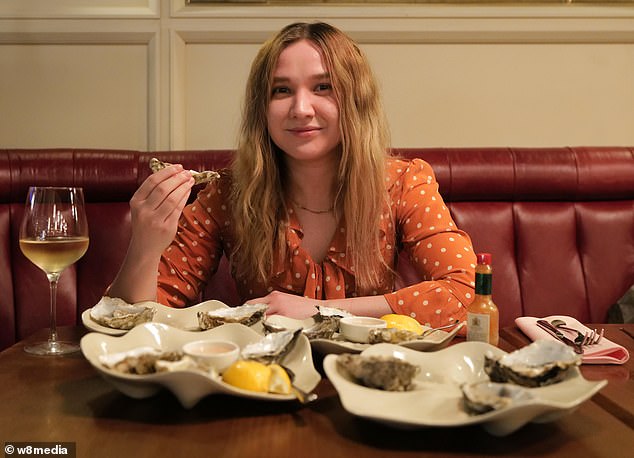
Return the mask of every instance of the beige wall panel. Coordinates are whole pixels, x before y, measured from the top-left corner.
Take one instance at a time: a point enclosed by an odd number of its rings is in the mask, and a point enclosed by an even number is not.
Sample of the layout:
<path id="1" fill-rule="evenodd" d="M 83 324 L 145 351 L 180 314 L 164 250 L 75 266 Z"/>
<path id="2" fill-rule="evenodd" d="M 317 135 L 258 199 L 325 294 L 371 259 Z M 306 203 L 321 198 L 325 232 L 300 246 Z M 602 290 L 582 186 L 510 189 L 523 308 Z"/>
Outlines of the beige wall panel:
<path id="1" fill-rule="evenodd" d="M 634 9 L 630 6 L 534 6 L 380 5 L 352 6 L 191 5 L 185 0 L 59 0 L 0 0 L 0 147 L 83 147 L 161 149 L 235 148 L 245 83 L 251 62 L 261 42 L 281 26 L 298 18 L 324 18 L 350 33 L 368 53 L 383 89 L 385 105 L 392 129 L 394 147 L 441 146 L 501 146 L 634 145 Z"/>
<path id="2" fill-rule="evenodd" d="M 0 124 L 0 143 L 5 147 L 37 148 L 42 147 L 93 147 L 146 149 L 148 140 L 148 122 L 147 118 L 148 96 L 147 46 L 143 45 L 61 45 L 36 44 L 32 45 L 0 45 L 0 99 L 2 104 L 3 120 Z"/>
<path id="3" fill-rule="evenodd" d="M 186 51 L 186 82 L 185 87 L 186 111 L 186 149 L 227 148 L 235 148 L 240 121 L 244 90 L 251 63 L 260 45 L 250 44 L 188 44 Z"/>
<path id="4" fill-rule="evenodd" d="M 363 44 L 382 87 L 384 102 L 391 125 L 393 146 L 401 147 L 442 146 L 553 146 L 578 145 L 634 145 L 634 44 Z M 191 149 L 204 148 L 230 148 L 235 146 L 244 87 L 250 63 L 259 45 L 241 44 L 187 44 L 186 147 Z"/>
<path id="5" fill-rule="evenodd" d="M 383 88 L 384 102 L 391 124 L 393 144 L 399 147 L 434 146 L 548 146 L 571 145 L 634 145 L 634 44 L 403 44 L 393 45 L 369 44 L 364 46 Z"/>

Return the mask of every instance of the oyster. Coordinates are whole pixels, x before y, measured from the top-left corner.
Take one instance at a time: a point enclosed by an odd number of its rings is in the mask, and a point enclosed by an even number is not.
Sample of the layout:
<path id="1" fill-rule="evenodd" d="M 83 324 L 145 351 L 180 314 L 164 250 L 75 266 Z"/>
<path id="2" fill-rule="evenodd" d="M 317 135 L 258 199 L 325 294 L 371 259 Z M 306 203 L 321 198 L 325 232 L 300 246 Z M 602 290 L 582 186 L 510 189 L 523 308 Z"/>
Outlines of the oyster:
<path id="1" fill-rule="evenodd" d="M 485 354 L 484 369 L 492 382 L 509 382 L 528 387 L 535 387 L 553 384 L 562 380 L 567 374 L 570 369 L 581 364 L 581 356 L 575 353 L 572 348 L 560 342 L 548 340 L 537 340 L 529 345 L 500 357 L 495 357 L 490 354 Z"/>
<path id="2" fill-rule="evenodd" d="M 196 185 L 210 182 L 214 179 L 220 178 L 219 172 L 213 171 L 207 171 L 199 172 L 194 170 L 190 170 L 191 173 Z M 164 168 L 172 164 L 163 162 L 156 158 L 152 158 L 149 163 L 150 168 L 154 174 L 155 173 Z"/>
<path id="3" fill-rule="evenodd" d="M 484 381 L 475 383 L 465 384 L 461 386 L 465 408 L 469 413 L 476 415 L 504 408 L 512 404 L 516 403 L 529 401 L 533 399 L 532 394 L 525 388 L 513 384 Z"/>
<path id="4" fill-rule="evenodd" d="M 395 328 L 376 328 L 370 330 L 368 336 L 368 341 L 370 344 L 381 343 L 389 343 L 396 344 L 419 339 L 422 337 L 414 332 L 407 330 Z"/>
<path id="5" fill-rule="evenodd" d="M 116 329 L 128 330 L 139 324 L 150 321 L 154 318 L 155 310 L 153 307 L 129 304 L 121 299 L 103 296 L 97 304 L 91 308 L 90 313 L 91 319 L 104 326 Z"/>
<path id="6" fill-rule="evenodd" d="M 357 354 L 342 354 L 337 357 L 337 365 L 342 369 L 349 373 L 352 377 L 366 386 L 372 388 L 376 388 L 389 391 L 406 391 L 413 388 L 413 378 L 420 371 L 419 367 L 408 362 L 391 356 L 365 356 Z"/>
<path id="7" fill-rule="evenodd" d="M 193 358 L 187 355 L 181 355 L 181 359 L 159 358 L 155 363 L 156 372 L 170 372 L 192 370 L 202 371 L 212 375 L 217 375 L 216 369 L 212 367 L 204 366 L 199 363 Z"/>
<path id="8" fill-rule="evenodd" d="M 100 362 L 106 367 L 122 373 L 129 374 L 144 375 L 169 370 L 169 366 L 161 363 L 171 363 L 181 361 L 184 357 L 183 353 L 174 351 L 167 352 L 163 352 L 152 347 L 139 347 L 129 351 L 100 356 Z"/>
<path id="9" fill-rule="evenodd" d="M 318 310 L 318 315 L 323 318 L 338 317 L 336 318 L 350 317 L 354 315 L 344 310 L 336 308 L 331 307 L 319 306 L 315 306 Z"/>
<path id="10" fill-rule="evenodd" d="M 350 313 L 340 309 L 328 307 L 317 306 L 318 313 L 313 316 L 315 324 L 309 328 L 303 330 L 304 334 L 310 339 L 332 339 L 335 333 L 339 332 L 339 322 L 342 317 L 354 316 Z"/>
<path id="11" fill-rule="evenodd" d="M 328 317 L 315 322 L 315 324 L 309 328 L 303 330 L 303 332 L 309 340 L 318 339 L 332 339 L 335 333 L 337 333 L 339 329 L 339 318 L 332 317 Z"/>
<path id="12" fill-rule="evenodd" d="M 284 331 L 267 334 L 264 338 L 256 342 L 247 345 L 242 349 L 241 354 L 242 358 L 256 361 L 267 364 L 278 363 L 292 350 L 301 333 L 301 329 Z"/>
<path id="13" fill-rule="evenodd" d="M 263 328 L 265 333 L 275 333 L 289 330 L 288 328 L 283 325 L 276 323 L 275 323 L 268 319 L 266 319 L 262 321 Z"/>
<path id="14" fill-rule="evenodd" d="M 263 318 L 268 307 L 264 304 L 243 304 L 245 305 L 235 307 L 223 308 L 210 311 L 199 311 L 197 314 L 199 326 L 203 330 L 211 329 L 226 323 L 238 323 L 247 326 L 251 326 L 259 321 Z"/>
<path id="15" fill-rule="evenodd" d="M 317 305 L 318 313 L 312 316 L 314 323 L 311 327 L 301 328 L 304 335 L 311 340 L 320 338 L 325 339 L 335 339 L 335 334 L 339 332 L 339 322 L 341 318 L 353 315 L 343 310 L 335 308 L 318 306 Z M 292 324 L 280 324 L 268 319 L 263 321 L 263 326 L 266 333 L 272 333 L 284 331 L 295 330 L 299 326 Z"/>

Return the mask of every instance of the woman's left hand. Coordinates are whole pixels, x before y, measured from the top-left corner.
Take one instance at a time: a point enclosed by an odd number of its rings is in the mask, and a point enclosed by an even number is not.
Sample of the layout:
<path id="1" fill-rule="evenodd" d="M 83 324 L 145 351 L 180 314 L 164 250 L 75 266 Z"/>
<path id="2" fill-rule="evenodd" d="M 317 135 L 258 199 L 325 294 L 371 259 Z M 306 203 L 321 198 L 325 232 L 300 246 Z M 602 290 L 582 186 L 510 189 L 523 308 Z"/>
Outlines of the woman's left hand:
<path id="1" fill-rule="evenodd" d="M 252 304 L 265 304 L 268 306 L 267 315 L 279 314 L 290 318 L 303 320 L 309 318 L 318 313 L 316 306 L 320 304 L 321 301 L 278 291 L 274 291 L 263 297 L 252 299 L 246 302 Z"/>

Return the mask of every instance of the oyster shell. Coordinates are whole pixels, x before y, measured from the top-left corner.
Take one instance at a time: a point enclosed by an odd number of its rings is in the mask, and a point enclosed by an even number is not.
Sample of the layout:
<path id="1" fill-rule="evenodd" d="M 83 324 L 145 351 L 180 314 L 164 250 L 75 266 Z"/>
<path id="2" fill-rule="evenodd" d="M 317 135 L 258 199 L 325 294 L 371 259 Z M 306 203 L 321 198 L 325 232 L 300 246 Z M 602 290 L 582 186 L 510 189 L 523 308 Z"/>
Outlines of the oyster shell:
<path id="1" fill-rule="evenodd" d="M 258 341 L 247 345 L 242 349 L 241 354 L 242 358 L 253 360 L 267 364 L 278 363 L 291 351 L 295 344 L 301 333 L 301 329 L 284 331 L 267 334 L 265 337 Z"/>
<path id="2" fill-rule="evenodd" d="M 413 388 L 413 378 L 419 372 L 420 368 L 406 361 L 390 356 L 384 356 L 380 355 L 372 356 L 365 356 L 357 354 L 347 354 L 342 354 L 337 357 L 337 366 L 346 371 L 355 379 L 364 385 L 371 388 L 376 388 L 389 391 L 406 391 Z"/>
<path id="3" fill-rule="evenodd" d="M 197 314 L 199 326 L 203 330 L 211 329 L 226 323 L 238 323 L 247 326 L 251 326 L 259 321 L 263 318 L 268 307 L 264 304 L 243 304 L 245 305 L 235 307 L 223 308 L 210 311 L 199 311 Z"/>
<path id="4" fill-rule="evenodd" d="M 159 358 L 155 363 L 155 368 L 157 372 L 171 372 L 191 370 L 196 370 L 206 372 L 211 375 L 218 375 L 217 371 L 213 367 L 204 366 L 199 363 L 193 358 L 187 355 L 183 355 L 180 359 Z"/>
<path id="5" fill-rule="evenodd" d="M 335 333 L 339 332 L 339 322 L 341 318 L 353 316 L 352 314 L 340 309 L 329 307 L 317 306 L 318 313 L 313 316 L 315 324 L 309 328 L 303 330 L 304 334 L 309 338 L 309 340 L 321 338 L 322 339 L 333 339 Z"/>
<path id="6" fill-rule="evenodd" d="M 322 317 L 322 318 L 335 317 L 341 318 L 355 316 L 352 314 L 344 310 L 336 308 L 331 307 L 319 306 L 315 306 L 318 310 L 318 315 Z"/>
<path id="7" fill-rule="evenodd" d="M 191 173 L 196 185 L 210 182 L 214 179 L 220 178 L 219 172 L 213 171 L 207 171 L 199 172 L 194 170 L 190 170 Z M 150 168 L 154 174 L 155 173 L 164 168 L 173 164 L 163 162 L 157 158 L 152 158 L 149 163 Z"/>
<path id="8" fill-rule="evenodd" d="M 498 410 L 517 403 L 529 401 L 533 399 L 532 394 L 525 388 L 513 384 L 505 383 L 497 383 L 486 381 L 467 384 L 463 384 L 461 387 L 465 409 L 469 413 L 475 415 L 482 414 L 494 410 Z"/>
<path id="9" fill-rule="evenodd" d="M 97 304 L 91 308 L 90 313 L 91 319 L 104 326 L 116 329 L 128 330 L 141 323 L 152 321 L 155 313 L 155 308 L 146 306 L 129 304 L 121 299 L 103 296 Z"/>
<path id="10" fill-rule="evenodd" d="M 404 342 L 416 340 L 421 338 L 421 336 L 412 331 L 395 328 L 374 328 L 369 331 L 368 337 L 368 341 L 370 344 L 381 343 L 389 343 L 396 344 Z"/>
<path id="11" fill-rule="evenodd" d="M 183 353 L 177 351 L 163 352 L 152 347 L 139 347 L 128 351 L 106 355 L 99 357 L 101 363 L 106 367 L 122 373 L 129 374 L 144 375 L 169 370 L 169 365 L 161 363 L 172 363 L 182 361 L 184 357 Z"/>
<path id="12" fill-rule="evenodd" d="M 314 323 L 312 326 L 305 328 L 300 328 L 309 340 L 318 339 L 334 339 L 339 331 L 339 321 L 341 318 L 353 315 L 343 310 L 330 307 L 316 306 L 319 312 L 312 316 Z M 273 322 L 267 319 L 263 321 L 263 326 L 266 333 L 272 333 L 293 330 L 299 328 L 295 325 L 290 327 Z"/>
<path id="13" fill-rule="evenodd" d="M 304 335 L 310 340 L 317 339 L 333 339 L 334 335 L 339 331 L 339 322 L 340 318 L 336 317 L 327 317 L 319 320 L 314 325 L 309 328 L 303 330 Z"/>
<path id="14" fill-rule="evenodd" d="M 485 354 L 484 369 L 491 381 L 504 383 L 508 382 L 529 387 L 545 386 L 559 382 L 565 377 L 570 369 L 581 364 L 581 356 L 575 353 L 572 348 L 560 342 L 548 340 L 537 340 L 529 345 L 500 357 L 495 357 L 490 354 Z"/>
<path id="15" fill-rule="evenodd" d="M 264 332 L 268 334 L 269 333 L 273 333 L 282 332 L 288 330 L 287 328 L 278 324 L 272 322 L 268 320 L 263 320 L 262 324 L 264 329 Z"/>

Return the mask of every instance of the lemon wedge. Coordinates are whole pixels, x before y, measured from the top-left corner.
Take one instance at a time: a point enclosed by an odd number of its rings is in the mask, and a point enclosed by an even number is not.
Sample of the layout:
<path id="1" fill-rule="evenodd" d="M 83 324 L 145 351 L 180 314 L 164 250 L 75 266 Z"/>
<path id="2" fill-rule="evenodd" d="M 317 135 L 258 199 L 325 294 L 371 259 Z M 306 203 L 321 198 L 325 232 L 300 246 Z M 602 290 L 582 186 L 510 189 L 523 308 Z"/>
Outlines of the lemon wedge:
<path id="1" fill-rule="evenodd" d="M 245 360 L 239 360 L 224 371 L 222 378 L 224 382 L 235 387 L 247 390 L 259 392 L 267 392 L 279 394 L 289 394 L 292 392 L 291 387 L 291 381 L 287 372 L 284 368 L 276 364 L 266 365 L 255 361 Z"/>
<path id="2" fill-rule="evenodd" d="M 235 387 L 247 390 L 259 392 L 268 392 L 270 384 L 272 371 L 270 367 L 261 363 L 254 361 L 238 360 L 223 372 L 222 378 L 224 382 Z"/>
<path id="3" fill-rule="evenodd" d="M 412 317 L 406 315 L 394 314 L 387 314 L 381 317 L 381 319 L 387 321 L 387 328 L 396 328 L 413 332 L 419 335 L 421 335 L 423 331 L 422 325 Z"/>
<path id="4" fill-rule="evenodd" d="M 283 394 L 291 394 L 291 381 L 287 372 L 284 368 L 276 364 L 271 364 L 269 367 L 271 374 L 268 391 L 272 393 Z"/>

